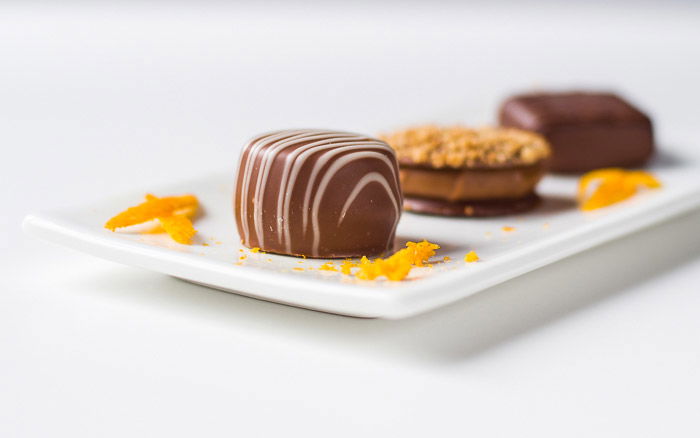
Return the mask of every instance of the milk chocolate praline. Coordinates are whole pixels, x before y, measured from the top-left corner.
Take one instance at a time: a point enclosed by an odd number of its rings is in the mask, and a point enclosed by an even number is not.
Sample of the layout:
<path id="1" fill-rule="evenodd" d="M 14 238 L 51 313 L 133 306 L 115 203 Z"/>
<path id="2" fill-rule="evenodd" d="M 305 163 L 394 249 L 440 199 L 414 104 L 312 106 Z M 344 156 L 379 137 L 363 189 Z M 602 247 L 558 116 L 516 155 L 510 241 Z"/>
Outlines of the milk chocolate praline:
<path id="1" fill-rule="evenodd" d="M 636 167 L 644 165 L 652 155 L 654 150 L 652 123 L 648 116 L 620 97 L 609 93 L 571 92 L 539 93 L 518 95 L 510 98 L 503 103 L 500 110 L 499 119 L 502 126 L 524 129 L 537 132 L 544 136 L 550 143 L 553 151 L 550 167 L 552 171 L 563 172 L 582 172 L 605 167 Z"/>
<path id="2" fill-rule="evenodd" d="M 304 129 L 272 132 L 255 137 L 243 148 L 239 163 L 234 194 L 234 213 L 239 234 L 244 245 L 275 253 L 318 258 L 340 258 L 379 255 L 391 249 L 397 224 L 400 218 L 402 199 L 399 185 L 398 164 L 393 150 L 384 142 L 364 135 L 333 131 Z"/>
<path id="3" fill-rule="evenodd" d="M 412 128 L 381 137 L 395 149 L 399 160 L 402 189 L 405 197 L 404 206 L 406 210 L 432 214 L 455 216 L 498 216 L 526 211 L 536 206 L 539 200 L 535 192 L 535 187 L 543 175 L 549 151 L 548 143 L 539 135 L 515 129 L 489 128 L 472 129 L 458 126 L 452 127 L 441 127 L 429 125 Z"/>

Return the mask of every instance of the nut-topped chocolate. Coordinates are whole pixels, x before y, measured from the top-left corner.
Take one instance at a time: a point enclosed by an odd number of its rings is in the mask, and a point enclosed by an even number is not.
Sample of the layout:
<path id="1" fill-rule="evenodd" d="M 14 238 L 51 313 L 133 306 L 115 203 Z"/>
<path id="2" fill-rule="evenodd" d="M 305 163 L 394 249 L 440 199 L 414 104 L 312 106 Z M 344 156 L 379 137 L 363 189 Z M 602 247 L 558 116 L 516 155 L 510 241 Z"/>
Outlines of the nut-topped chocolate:
<path id="1" fill-rule="evenodd" d="M 402 201 L 396 157 L 393 151 L 385 142 L 359 134 L 322 130 L 303 129 L 272 132 L 254 138 L 245 146 L 240 158 L 234 193 L 234 212 L 239 234 L 244 245 L 275 253 L 320 258 L 338 258 L 380 254 L 391 248 L 397 224 L 400 218 Z"/>
<path id="2" fill-rule="evenodd" d="M 550 153 L 549 145 L 541 136 L 523 130 L 486 127 L 475 129 L 460 126 L 446 127 L 427 125 L 412 128 L 382 136 L 395 150 L 399 161 L 402 187 L 405 198 L 404 207 L 408 210 L 436 214 L 458 216 L 494 216 L 525 211 L 534 207 L 539 199 L 533 191 L 544 173 L 544 164 Z"/>
<path id="3" fill-rule="evenodd" d="M 539 135 L 518 129 L 510 129 L 486 127 L 474 129 L 461 126 L 441 127 L 434 125 L 425 125 L 407 129 L 380 137 L 393 147 L 401 164 L 413 166 L 423 166 L 435 169 L 442 168 L 492 168 L 534 164 L 548 157 L 550 152 L 547 142 Z"/>

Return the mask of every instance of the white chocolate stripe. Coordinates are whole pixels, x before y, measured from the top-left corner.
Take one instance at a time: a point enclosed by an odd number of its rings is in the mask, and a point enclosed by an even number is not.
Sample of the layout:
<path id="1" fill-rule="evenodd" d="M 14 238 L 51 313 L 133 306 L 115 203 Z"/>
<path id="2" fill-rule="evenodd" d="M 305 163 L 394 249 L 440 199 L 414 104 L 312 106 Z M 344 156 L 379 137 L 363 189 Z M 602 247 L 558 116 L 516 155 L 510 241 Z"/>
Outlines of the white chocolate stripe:
<path id="1" fill-rule="evenodd" d="M 384 189 L 392 200 L 396 201 L 395 195 L 392 190 L 385 177 L 380 172 L 371 172 L 361 178 L 348 197 L 341 211 L 338 221 L 338 226 L 340 226 L 345 217 L 347 211 L 355 199 L 365 187 L 373 182 L 379 183 Z M 400 216 L 400 208 L 396 202 L 394 202 L 395 213 L 397 221 Z"/>
<path id="2" fill-rule="evenodd" d="M 312 256 L 318 256 L 318 251 L 320 244 L 320 228 L 318 218 L 319 208 L 327 187 L 330 181 L 340 169 L 355 160 L 366 158 L 376 158 L 386 163 L 393 170 L 392 162 L 384 155 L 379 152 L 364 151 L 352 152 L 340 157 L 334 161 L 322 178 L 315 196 L 312 211 L 312 221 L 313 233 Z M 397 204 L 398 200 L 394 195 L 393 198 L 394 203 Z M 398 220 L 398 216 L 395 220 Z"/>
<path id="3" fill-rule="evenodd" d="M 274 132 L 261 135 L 250 141 L 247 148 L 249 152 L 246 158 L 245 166 L 241 166 L 243 170 L 243 178 L 241 190 L 241 200 L 248 200 L 253 170 L 260 154 L 267 146 L 272 145 L 279 141 L 289 141 L 292 139 L 302 139 L 313 134 L 327 132 L 318 130 L 286 130 L 284 131 Z M 248 206 L 247 202 L 241 202 L 241 206 L 242 226 L 244 234 L 244 242 L 250 242 L 248 222 Z M 262 241 L 262 226 L 261 221 L 256 220 L 256 214 L 258 210 L 262 211 L 262 206 L 258 207 L 258 200 L 254 195 L 253 200 L 253 217 L 256 235 Z M 262 168 L 258 166 L 257 178 L 253 184 L 256 190 L 263 181 L 260 177 Z"/>
<path id="4" fill-rule="evenodd" d="M 320 171 L 330 162 L 335 159 L 324 173 L 314 197 L 311 212 L 313 239 L 312 255 L 317 256 L 320 243 L 319 213 L 320 205 L 328 185 L 335 175 L 341 168 L 355 160 L 368 158 L 380 160 L 387 165 L 394 178 L 396 193 L 392 188 L 385 176 L 376 171 L 361 177 L 346 200 L 338 220 L 340 226 L 353 201 L 367 185 L 373 182 L 380 183 L 392 199 L 395 211 L 395 226 L 399 219 L 401 211 L 398 173 L 395 162 L 380 151 L 393 151 L 386 143 L 356 134 L 321 130 L 287 130 L 263 134 L 251 140 L 239 158 L 240 183 L 237 177 L 234 192 L 244 243 L 252 244 L 250 232 L 254 232 L 259 246 L 264 247 L 264 205 L 265 185 L 278 155 L 286 149 L 295 148 L 285 159 L 277 194 L 276 221 L 278 243 L 285 245 L 287 252 L 291 252 L 290 211 L 291 200 L 299 174 L 308 159 L 315 154 L 320 153 L 315 161 L 305 188 L 302 211 L 304 235 L 306 233 L 312 193 Z M 254 230 L 249 227 L 249 212 L 252 216 Z"/>
<path id="5" fill-rule="evenodd" d="M 327 135 L 309 135 L 314 133 L 304 133 L 304 134 L 291 137 L 271 145 L 262 152 L 262 156 L 260 161 L 254 195 L 254 222 L 260 246 L 264 245 L 263 215 L 264 185 L 268 178 L 270 169 L 279 153 L 285 149 L 313 139 L 327 137 Z"/>
<path id="6" fill-rule="evenodd" d="M 319 135 L 312 137 L 306 138 L 305 141 L 312 141 L 303 146 L 297 148 L 286 157 L 280 183 L 280 189 L 278 193 L 277 212 L 277 221 L 279 225 L 283 220 L 283 214 L 285 218 L 287 212 L 283 210 L 285 198 L 289 198 L 286 188 L 292 169 L 297 170 L 303 163 L 296 163 L 296 158 L 304 151 L 324 145 L 337 143 L 339 139 L 346 139 L 355 138 L 360 139 L 363 137 L 342 137 L 334 136 L 327 132 L 325 135 Z M 278 240 L 282 240 L 282 229 L 278 229 Z"/>
<path id="7" fill-rule="evenodd" d="M 295 131 L 289 130 L 273 133 L 265 134 L 251 140 L 246 148 L 248 152 L 245 163 L 241 163 L 241 168 L 243 171 L 243 180 L 241 186 L 241 200 L 240 204 L 242 229 L 244 234 L 243 239 L 247 244 L 250 240 L 248 221 L 248 213 L 247 204 L 251 174 L 258 151 L 268 144 L 270 144 L 278 140 L 293 135 L 306 132 L 302 130 Z"/>
<path id="8" fill-rule="evenodd" d="M 296 180 L 307 159 L 313 154 L 329 149 L 344 145 L 351 144 L 346 142 L 338 142 L 338 138 L 332 138 L 308 144 L 296 149 L 286 157 L 279 190 L 277 208 L 278 238 L 280 242 L 285 244 L 287 252 L 291 252 L 291 243 L 289 217 L 291 200 L 295 186 Z M 366 137 L 346 137 L 344 140 L 360 140 Z"/>
<path id="9" fill-rule="evenodd" d="M 372 149 L 376 148 L 380 149 L 384 149 L 385 144 L 378 142 L 362 142 L 360 143 L 354 143 L 347 146 L 334 148 L 320 156 L 315 163 L 306 186 L 306 189 L 303 206 L 303 210 L 304 214 L 303 219 L 303 225 L 304 231 L 306 231 L 308 222 L 308 214 L 311 196 L 311 193 L 315 185 L 315 181 L 322 168 L 332 159 L 345 152 L 350 152 L 357 149 L 357 146 L 362 146 L 362 149 Z M 385 158 L 392 172 L 394 172 L 394 168 L 386 157 Z M 398 176 L 396 176 L 396 180 L 398 181 Z"/>
<path id="10" fill-rule="evenodd" d="M 304 235 L 307 231 L 309 206 L 311 195 L 315 182 L 317 176 L 322 167 L 332 158 L 336 155 L 343 152 L 357 150 L 357 146 L 363 146 L 363 148 L 382 149 L 375 145 L 368 143 L 363 136 L 363 142 L 337 142 L 327 145 L 320 145 L 313 148 L 304 148 L 296 159 L 290 173 L 289 179 L 285 193 L 285 217 L 288 217 L 291 198 L 295 183 L 299 173 L 308 158 L 312 155 L 321 152 L 323 152 L 317 159 L 306 183 L 304 202 L 302 207 L 303 213 L 302 218 L 303 222 L 302 226 Z M 287 247 L 292 244 L 289 238 L 289 227 L 288 223 L 285 229 L 286 243 Z"/>

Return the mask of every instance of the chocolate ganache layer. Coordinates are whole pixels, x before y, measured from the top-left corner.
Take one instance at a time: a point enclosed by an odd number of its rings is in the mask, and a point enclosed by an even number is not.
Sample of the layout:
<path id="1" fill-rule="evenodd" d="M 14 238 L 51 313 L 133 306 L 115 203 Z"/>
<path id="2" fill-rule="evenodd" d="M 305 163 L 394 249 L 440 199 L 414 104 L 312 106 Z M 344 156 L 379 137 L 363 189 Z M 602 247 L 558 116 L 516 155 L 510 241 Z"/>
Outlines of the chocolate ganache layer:
<path id="1" fill-rule="evenodd" d="M 272 132 L 255 137 L 244 148 L 240 158 L 234 193 L 234 212 L 239 234 L 244 245 L 275 253 L 318 258 L 339 258 L 381 254 L 391 248 L 401 212 L 402 198 L 399 184 L 398 165 L 394 151 L 384 142 L 364 135 L 324 130 L 303 129 Z"/>

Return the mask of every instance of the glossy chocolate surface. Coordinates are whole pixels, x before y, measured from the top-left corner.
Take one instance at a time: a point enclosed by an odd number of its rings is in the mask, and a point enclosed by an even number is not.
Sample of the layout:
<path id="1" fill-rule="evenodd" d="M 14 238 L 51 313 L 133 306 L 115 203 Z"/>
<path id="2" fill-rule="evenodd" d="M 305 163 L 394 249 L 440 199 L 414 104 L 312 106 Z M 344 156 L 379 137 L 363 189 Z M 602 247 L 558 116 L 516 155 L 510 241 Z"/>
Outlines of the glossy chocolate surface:
<path id="1" fill-rule="evenodd" d="M 543 135 L 549 142 L 553 151 L 550 167 L 552 171 L 567 172 L 581 172 L 604 167 L 636 167 L 645 164 L 654 151 L 652 124 L 648 116 L 615 94 L 571 92 L 573 93 L 550 93 L 521 95 L 510 98 L 501 107 L 499 117 L 500 125 L 533 131 Z"/>
<path id="2" fill-rule="evenodd" d="M 288 130 L 263 134 L 251 140 L 245 147 L 240 158 L 234 193 L 234 212 L 239 234 L 244 245 L 275 253 L 320 258 L 339 258 L 378 255 L 391 248 L 402 205 L 396 157 L 392 149 L 384 142 L 358 134 L 321 130 Z"/>

